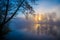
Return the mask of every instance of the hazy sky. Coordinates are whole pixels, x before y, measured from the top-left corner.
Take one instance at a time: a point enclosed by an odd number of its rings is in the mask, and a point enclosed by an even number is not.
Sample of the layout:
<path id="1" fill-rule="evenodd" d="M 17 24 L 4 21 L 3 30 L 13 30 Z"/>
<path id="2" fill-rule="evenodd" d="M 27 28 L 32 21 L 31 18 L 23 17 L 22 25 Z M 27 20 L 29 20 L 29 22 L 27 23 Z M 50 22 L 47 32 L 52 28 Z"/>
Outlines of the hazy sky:
<path id="1" fill-rule="evenodd" d="M 49 13 L 56 12 L 58 15 L 60 13 L 59 9 L 60 11 L 60 0 L 42 0 L 38 2 L 38 5 L 33 7 L 37 13 Z"/>
<path id="2" fill-rule="evenodd" d="M 60 0 L 39 0 L 37 3 L 36 1 L 37 5 L 32 5 L 32 6 L 36 13 L 53 13 L 53 12 L 57 13 L 58 17 L 60 14 Z M 23 15 L 21 14 L 17 16 L 21 16 L 20 15 L 22 16 Z"/>

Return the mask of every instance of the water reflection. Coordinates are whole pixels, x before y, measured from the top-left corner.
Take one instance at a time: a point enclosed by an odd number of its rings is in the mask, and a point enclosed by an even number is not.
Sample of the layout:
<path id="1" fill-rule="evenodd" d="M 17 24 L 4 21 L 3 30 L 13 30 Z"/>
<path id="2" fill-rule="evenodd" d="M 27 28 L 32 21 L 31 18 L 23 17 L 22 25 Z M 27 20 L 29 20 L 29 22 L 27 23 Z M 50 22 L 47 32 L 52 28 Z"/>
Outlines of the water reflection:
<path id="1" fill-rule="evenodd" d="M 8 36 L 10 39 L 14 37 L 14 40 L 15 38 L 20 39 L 22 35 L 22 39 L 24 39 L 24 38 L 35 39 L 36 38 L 36 39 L 44 39 L 44 40 L 46 39 L 48 40 L 53 38 L 54 39 L 54 36 L 50 36 L 51 34 L 56 35 L 55 33 L 57 33 L 60 34 L 60 31 L 59 32 L 60 29 L 59 26 L 56 25 L 52 25 L 53 24 L 48 22 L 48 23 L 41 23 L 41 22 L 40 23 L 35 23 L 31 21 L 28 21 L 26 20 L 24 21 L 24 20 L 20 20 L 18 19 L 19 21 L 16 21 L 16 20 L 15 21 L 13 20 L 13 23 L 12 24 L 15 24 L 15 25 L 11 26 L 12 29 L 15 28 L 15 30 L 12 33 L 8 34 Z M 16 25 L 16 28 L 15 28 L 15 25 Z M 13 37 L 12 37 L 13 34 Z M 15 22 L 15 23 L 14 23 Z M 14 26 L 14 27 L 13 26 Z M 13 27 L 13 28 L 12 27 Z"/>
<path id="2" fill-rule="evenodd" d="M 24 20 L 22 19 L 22 20 L 20 20 L 18 19 L 18 21 L 15 20 L 15 21 L 13 20 L 13 22 L 11 27 L 15 28 L 17 30 L 20 32 L 21 31 L 27 33 L 27 34 L 31 34 L 31 35 L 39 35 L 40 36 L 40 35 L 51 35 L 51 34 L 54 34 L 55 35 L 55 33 L 58 33 L 59 34 L 60 32 L 59 30 L 60 30 L 59 26 L 57 24 L 56 22 L 51 22 L 50 20 L 49 22 L 38 21 L 37 22 L 34 20 L 33 21 L 30 21 L 30 20 Z M 36 18 L 35 19 L 37 20 Z M 16 28 L 15 28 L 16 25 Z M 14 23 L 14 22 L 16 22 Z M 13 25 L 13 24 L 15 24 Z M 54 32 L 56 32 L 54 33 Z M 13 26 L 14 26 L 14 27 Z"/>
<path id="3" fill-rule="evenodd" d="M 57 32 L 58 30 L 58 26 L 54 25 L 46 24 L 33 24 L 32 30 L 32 34 L 33 33 L 37 35 L 49 35 L 53 33 L 53 32 Z"/>

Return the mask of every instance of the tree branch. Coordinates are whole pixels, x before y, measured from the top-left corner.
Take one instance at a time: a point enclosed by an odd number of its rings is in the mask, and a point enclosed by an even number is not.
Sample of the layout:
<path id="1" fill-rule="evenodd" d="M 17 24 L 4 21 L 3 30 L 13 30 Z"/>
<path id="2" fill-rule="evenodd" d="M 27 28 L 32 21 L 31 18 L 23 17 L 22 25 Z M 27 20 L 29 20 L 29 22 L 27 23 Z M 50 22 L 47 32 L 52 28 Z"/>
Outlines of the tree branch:
<path id="1" fill-rule="evenodd" d="M 9 0 L 7 0 L 6 11 L 5 12 L 3 21 L 0 25 L 1 27 L 0 28 L 4 28 L 1 26 L 4 25 L 5 22 L 7 17 L 8 12 Z"/>
<path id="2" fill-rule="evenodd" d="M 4 15 L 5 15 L 3 22 L 7 21 L 6 20 L 6 19 L 8 12 L 9 0 L 7 0 L 6 11 Z"/>
<path id="3" fill-rule="evenodd" d="M 5 24 L 11 20 L 17 12 L 25 0 L 23 0 L 21 3 L 12 15 L 4 24 Z"/>

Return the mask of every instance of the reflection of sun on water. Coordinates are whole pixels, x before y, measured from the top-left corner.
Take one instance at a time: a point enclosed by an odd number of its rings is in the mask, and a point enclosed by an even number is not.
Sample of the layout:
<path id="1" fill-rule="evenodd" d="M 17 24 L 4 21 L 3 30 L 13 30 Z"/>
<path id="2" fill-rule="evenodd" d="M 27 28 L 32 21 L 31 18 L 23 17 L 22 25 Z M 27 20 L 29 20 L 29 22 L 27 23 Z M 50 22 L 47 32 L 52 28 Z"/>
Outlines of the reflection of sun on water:
<path id="1" fill-rule="evenodd" d="M 39 29 L 40 31 L 40 24 L 37 23 L 40 21 L 42 21 L 42 16 L 38 14 L 34 15 L 34 19 L 33 17 L 34 22 L 33 27 L 33 29 L 36 33 Z"/>
<path id="2" fill-rule="evenodd" d="M 40 22 L 44 21 L 45 15 L 41 14 L 36 14 L 33 19 L 34 19 L 33 29 L 35 33 L 42 34 L 40 33 L 46 31 L 44 30 L 46 26 L 46 24 L 44 25 L 39 24 L 39 22 Z"/>
<path id="3" fill-rule="evenodd" d="M 53 28 L 53 25 L 49 24 L 50 20 L 49 17 L 50 19 L 50 17 L 44 14 L 34 14 L 31 16 L 32 24 L 31 28 L 28 28 L 31 30 L 29 31 L 35 34 L 40 34 L 38 35 L 42 34 L 41 35 L 49 34 L 51 29 L 51 25 Z M 53 29 L 56 30 L 56 28 Z M 30 18 L 29 17 L 29 19 L 30 19 Z"/>
<path id="4" fill-rule="evenodd" d="M 37 30 L 40 26 L 40 24 L 34 24 L 34 29 Z"/>
<path id="5" fill-rule="evenodd" d="M 38 14 L 34 16 L 34 22 L 38 24 L 35 24 L 36 29 L 40 24 L 37 23 L 40 21 L 42 21 L 42 17 L 44 16 Z"/>

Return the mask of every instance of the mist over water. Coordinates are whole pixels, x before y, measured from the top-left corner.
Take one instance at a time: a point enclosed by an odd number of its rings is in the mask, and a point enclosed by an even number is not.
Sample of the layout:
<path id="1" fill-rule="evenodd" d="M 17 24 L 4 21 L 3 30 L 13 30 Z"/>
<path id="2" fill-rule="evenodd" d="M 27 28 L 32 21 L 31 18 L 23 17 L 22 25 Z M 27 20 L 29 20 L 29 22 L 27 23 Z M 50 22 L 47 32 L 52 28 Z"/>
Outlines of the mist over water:
<path id="1" fill-rule="evenodd" d="M 36 40 L 34 39 L 38 40 L 42 39 L 40 40 L 54 40 L 55 38 L 55 36 L 50 33 L 54 32 L 50 30 L 54 29 L 52 30 L 59 32 L 58 29 L 59 31 L 58 26 L 50 24 L 51 25 L 47 24 L 43 24 L 39 23 L 40 24 L 34 24 L 31 20 L 27 20 L 22 18 L 15 18 L 17 19 L 13 19 L 10 24 L 10 29 L 13 31 L 9 32 L 10 33 L 6 35 L 7 39 L 10 40 L 26 40 L 24 39 L 29 40 Z M 39 27 L 39 28 L 38 29 L 38 27 Z M 51 28 L 53 29 L 50 29 Z"/>

